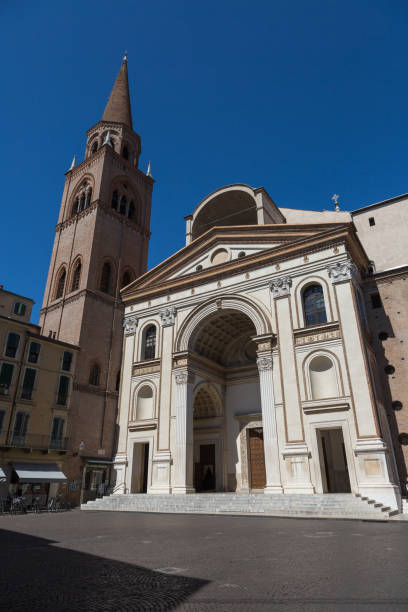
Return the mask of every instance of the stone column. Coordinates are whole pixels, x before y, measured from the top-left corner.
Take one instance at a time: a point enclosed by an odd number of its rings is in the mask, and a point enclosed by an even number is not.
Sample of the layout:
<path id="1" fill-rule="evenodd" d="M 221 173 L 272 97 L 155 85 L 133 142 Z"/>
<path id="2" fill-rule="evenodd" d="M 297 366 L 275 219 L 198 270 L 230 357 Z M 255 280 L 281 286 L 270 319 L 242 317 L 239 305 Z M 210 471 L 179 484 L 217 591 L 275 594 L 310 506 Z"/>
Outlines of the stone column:
<path id="1" fill-rule="evenodd" d="M 369 372 L 364 335 L 362 331 L 364 324 L 361 320 L 354 287 L 358 274 L 355 264 L 351 260 L 347 259 L 328 265 L 327 269 L 334 288 L 339 319 L 341 326 L 345 357 L 348 364 L 349 378 L 354 407 L 356 436 L 357 438 L 354 449 L 356 477 L 359 493 L 395 508 L 401 505 L 399 488 L 392 482 L 392 472 L 389 462 L 389 450 L 382 438 L 377 416 L 377 408 Z"/>
<path id="2" fill-rule="evenodd" d="M 262 411 L 263 432 L 266 475 L 266 485 L 263 493 L 283 493 L 281 482 L 279 459 L 279 451 L 277 433 L 273 378 L 272 371 L 273 361 L 271 352 L 264 352 L 258 352 L 257 364 L 259 372 L 260 388 Z"/>
<path id="3" fill-rule="evenodd" d="M 193 480 L 193 389 L 194 375 L 187 370 L 175 370 L 174 375 L 176 386 L 176 432 L 175 455 L 174 459 L 175 467 L 175 485 L 173 488 L 173 493 L 178 494 L 194 493 Z"/>
<path id="4" fill-rule="evenodd" d="M 117 451 L 113 463 L 113 472 L 111 485 L 114 487 L 113 492 L 116 494 L 126 493 L 128 486 L 126 485 L 129 470 L 127 470 L 128 462 L 127 450 L 128 438 L 128 423 L 129 407 L 132 401 L 131 392 L 132 371 L 134 356 L 135 335 L 138 322 L 136 315 L 129 313 L 124 316 L 123 324 L 124 332 L 121 382 L 119 393 L 118 411 L 119 421 L 119 431 Z"/>

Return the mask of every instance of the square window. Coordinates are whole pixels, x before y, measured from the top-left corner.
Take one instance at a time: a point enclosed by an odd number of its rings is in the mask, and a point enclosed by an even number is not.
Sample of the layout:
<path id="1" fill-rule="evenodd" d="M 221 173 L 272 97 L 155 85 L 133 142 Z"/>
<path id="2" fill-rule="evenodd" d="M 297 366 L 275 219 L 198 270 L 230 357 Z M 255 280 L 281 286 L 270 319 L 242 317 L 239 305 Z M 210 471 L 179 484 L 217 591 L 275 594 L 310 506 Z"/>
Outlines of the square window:
<path id="1" fill-rule="evenodd" d="M 371 305 L 373 309 L 377 309 L 382 307 L 382 303 L 381 298 L 379 293 L 375 293 L 370 295 L 371 303 Z"/>
<path id="2" fill-rule="evenodd" d="M 26 312 L 26 306 L 25 304 L 20 302 L 16 302 L 14 305 L 14 314 L 20 316 L 24 316 Z"/>
<path id="3" fill-rule="evenodd" d="M 370 227 L 375 226 L 375 221 L 374 217 L 370 217 L 369 220 L 369 225 L 372 226 Z"/>

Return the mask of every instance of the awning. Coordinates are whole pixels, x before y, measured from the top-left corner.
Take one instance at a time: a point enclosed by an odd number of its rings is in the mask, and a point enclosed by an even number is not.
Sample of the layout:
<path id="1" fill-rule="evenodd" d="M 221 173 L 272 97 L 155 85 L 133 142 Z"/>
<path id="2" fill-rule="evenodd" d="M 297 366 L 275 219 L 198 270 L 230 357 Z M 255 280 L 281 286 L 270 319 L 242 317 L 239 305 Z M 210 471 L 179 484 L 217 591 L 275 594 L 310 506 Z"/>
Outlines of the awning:
<path id="1" fill-rule="evenodd" d="M 46 482 L 53 483 L 66 481 L 66 477 L 56 464 L 44 464 L 22 463 L 13 463 L 13 467 L 19 479 L 19 483 L 37 483 Z"/>
<path id="2" fill-rule="evenodd" d="M 90 458 L 86 460 L 87 464 L 94 465 L 105 466 L 112 465 L 113 463 L 112 459 L 96 459 Z"/>
<path id="3" fill-rule="evenodd" d="M 2 483 L 3 481 L 3 483 L 7 481 L 7 478 L 5 473 L 1 467 L 0 468 L 0 483 Z"/>

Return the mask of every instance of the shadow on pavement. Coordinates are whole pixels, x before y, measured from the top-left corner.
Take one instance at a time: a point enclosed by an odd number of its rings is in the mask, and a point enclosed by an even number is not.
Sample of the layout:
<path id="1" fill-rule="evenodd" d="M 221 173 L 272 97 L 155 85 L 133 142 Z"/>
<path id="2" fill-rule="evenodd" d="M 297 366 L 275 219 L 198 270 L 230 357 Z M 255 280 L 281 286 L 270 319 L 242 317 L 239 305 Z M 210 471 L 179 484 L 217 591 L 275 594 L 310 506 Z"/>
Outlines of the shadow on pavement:
<path id="1" fill-rule="evenodd" d="M 171 611 L 187 600 L 194 593 L 205 585 L 208 581 L 179 575 L 171 575 L 148 569 L 143 567 L 54 546 L 58 542 L 10 531 L 0 530 L 0 554 L 1 566 L 0 609 L 18 610 L 65 610 L 109 611 L 138 610 Z"/>

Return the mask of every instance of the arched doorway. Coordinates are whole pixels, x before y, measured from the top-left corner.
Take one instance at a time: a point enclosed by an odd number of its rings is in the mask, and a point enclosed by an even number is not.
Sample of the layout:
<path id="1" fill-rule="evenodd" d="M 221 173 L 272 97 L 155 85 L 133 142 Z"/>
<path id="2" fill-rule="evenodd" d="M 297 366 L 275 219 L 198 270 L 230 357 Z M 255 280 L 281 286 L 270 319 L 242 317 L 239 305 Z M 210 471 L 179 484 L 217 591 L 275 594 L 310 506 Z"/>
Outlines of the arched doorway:
<path id="1" fill-rule="evenodd" d="M 194 372 L 196 384 L 193 403 L 194 475 L 194 484 L 197 491 L 208 491 L 221 490 L 234 491 L 241 490 L 241 473 L 250 471 L 251 454 L 242 450 L 241 438 L 243 417 L 253 414 L 260 416 L 262 411 L 259 384 L 259 376 L 257 364 L 257 346 L 253 339 L 257 334 L 254 324 L 247 314 L 233 309 L 219 309 L 201 320 L 191 334 L 188 345 L 189 361 Z"/>

